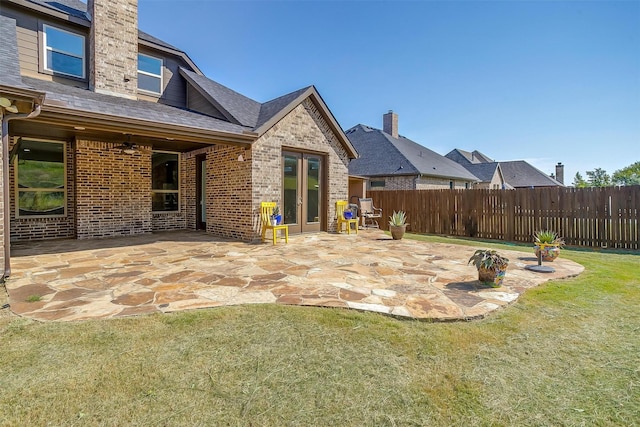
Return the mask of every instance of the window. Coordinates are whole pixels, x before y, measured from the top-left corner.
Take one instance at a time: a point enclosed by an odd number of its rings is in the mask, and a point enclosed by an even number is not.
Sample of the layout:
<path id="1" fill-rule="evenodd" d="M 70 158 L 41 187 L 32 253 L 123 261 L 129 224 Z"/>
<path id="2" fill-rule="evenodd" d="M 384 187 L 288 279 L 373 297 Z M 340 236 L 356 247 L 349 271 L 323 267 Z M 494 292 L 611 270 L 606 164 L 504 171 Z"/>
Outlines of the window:
<path id="1" fill-rule="evenodd" d="M 46 25 L 43 26 L 44 42 L 44 69 L 53 72 L 81 78 L 85 78 L 85 38 L 80 35 Z"/>
<path id="2" fill-rule="evenodd" d="M 377 181 L 372 180 L 370 183 L 370 185 L 371 189 L 376 188 L 384 188 L 385 186 L 385 181 L 383 180 L 375 180 Z"/>
<path id="3" fill-rule="evenodd" d="M 152 211 L 179 211 L 179 154 L 167 152 L 152 152 Z"/>
<path id="4" fill-rule="evenodd" d="M 454 189 L 455 187 L 454 181 L 450 181 L 449 183 L 449 187 L 450 189 Z"/>
<path id="5" fill-rule="evenodd" d="M 65 144 L 57 142 L 48 142 L 29 140 L 20 140 L 15 160 L 17 217 L 40 217 L 65 216 L 66 196 Z"/>
<path id="6" fill-rule="evenodd" d="M 159 94 L 162 94 L 162 60 L 157 58 L 141 54 L 138 54 L 138 89 L 148 92 Z"/>

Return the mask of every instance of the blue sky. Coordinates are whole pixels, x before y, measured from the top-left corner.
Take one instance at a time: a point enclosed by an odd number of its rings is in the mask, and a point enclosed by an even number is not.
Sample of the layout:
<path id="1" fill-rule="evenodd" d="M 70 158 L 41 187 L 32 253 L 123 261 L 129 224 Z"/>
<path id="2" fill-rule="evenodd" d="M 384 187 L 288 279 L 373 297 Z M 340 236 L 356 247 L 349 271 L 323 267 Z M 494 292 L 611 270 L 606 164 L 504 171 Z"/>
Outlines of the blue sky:
<path id="1" fill-rule="evenodd" d="M 391 109 L 399 114 L 399 132 L 403 135 L 443 155 L 453 149 L 478 150 L 497 160 L 526 160 L 546 173 L 552 173 L 557 162 L 565 163 L 565 183 L 571 184 L 575 173 L 602 167 L 609 173 L 640 160 L 640 0 L 616 1 L 287 1 L 139 0 L 139 28 L 184 50 L 207 76 L 261 103 L 313 83 L 344 130 L 359 123 L 382 128 L 382 115 Z"/>

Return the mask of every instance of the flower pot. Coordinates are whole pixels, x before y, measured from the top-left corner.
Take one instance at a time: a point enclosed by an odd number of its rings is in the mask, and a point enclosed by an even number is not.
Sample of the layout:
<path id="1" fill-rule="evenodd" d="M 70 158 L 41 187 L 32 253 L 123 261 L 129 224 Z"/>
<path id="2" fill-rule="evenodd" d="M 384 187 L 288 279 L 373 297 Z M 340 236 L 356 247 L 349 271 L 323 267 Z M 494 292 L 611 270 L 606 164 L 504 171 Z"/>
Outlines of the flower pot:
<path id="1" fill-rule="evenodd" d="M 405 233 L 407 224 L 400 226 L 389 225 L 389 229 L 394 240 L 398 240 L 402 239 L 402 238 Z"/>
<path id="2" fill-rule="evenodd" d="M 503 281 L 506 274 L 506 269 L 491 269 L 479 268 L 478 271 L 478 280 L 484 284 L 493 287 L 500 287 Z"/>
<path id="3" fill-rule="evenodd" d="M 539 245 L 535 245 L 535 254 L 537 259 L 540 253 L 543 261 L 547 262 L 551 262 L 555 260 L 559 255 L 560 251 L 560 247 L 558 245 L 544 244 Z"/>

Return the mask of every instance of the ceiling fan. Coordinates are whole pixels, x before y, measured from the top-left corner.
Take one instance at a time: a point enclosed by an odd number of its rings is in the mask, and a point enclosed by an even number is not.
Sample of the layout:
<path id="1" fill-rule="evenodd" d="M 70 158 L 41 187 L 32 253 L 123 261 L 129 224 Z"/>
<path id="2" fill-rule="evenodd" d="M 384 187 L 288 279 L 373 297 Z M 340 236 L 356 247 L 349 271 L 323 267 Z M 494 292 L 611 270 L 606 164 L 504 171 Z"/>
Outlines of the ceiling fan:
<path id="1" fill-rule="evenodd" d="M 136 144 L 131 142 L 130 139 L 131 135 L 127 135 L 127 140 L 120 145 L 116 147 L 116 149 L 120 149 L 122 153 L 129 154 L 134 154 L 138 152 L 139 152 L 139 146 Z"/>
<path id="2" fill-rule="evenodd" d="M 17 106 L 13 105 L 9 99 L 2 97 L 0 97 L 0 107 L 1 107 L 8 112 L 13 113 L 18 113 L 18 109 Z"/>

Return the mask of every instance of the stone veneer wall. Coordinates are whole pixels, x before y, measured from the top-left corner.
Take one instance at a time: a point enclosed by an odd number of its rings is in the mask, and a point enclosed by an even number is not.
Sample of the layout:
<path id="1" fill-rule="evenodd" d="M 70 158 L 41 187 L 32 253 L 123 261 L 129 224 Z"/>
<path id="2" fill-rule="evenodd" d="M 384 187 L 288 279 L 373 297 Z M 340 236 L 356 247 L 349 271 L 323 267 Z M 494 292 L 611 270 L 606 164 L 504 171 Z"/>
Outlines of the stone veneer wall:
<path id="1" fill-rule="evenodd" d="M 449 189 L 451 180 L 446 178 L 428 177 L 423 176 L 419 177 L 413 176 L 387 176 L 383 177 L 379 177 L 369 178 L 368 187 L 371 190 L 391 191 L 400 190 L 411 190 L 415 189 L 419 190 L 436 189 Z M 370 188 L 370 181 L 379 181 L 384 179 L 385 183 L 385 187 L 380 187 Z M 454 189 L 465 189 L 465 181 L 460 181 L 454 180 Z"/>
<path id="2" fill-rule="evenodd" d="M 368 190 L 384 190 L 388 191 L 399 190 L 410 190 L 414 189 L 415 176 L 387 176 L 383 177 L 375 177 L 369 178 L 368 183 Z M 371 181 L 382 181 L 386 182 L 384 187 L 371 187 Z"/>
<path id="3" fill-rule="evenodd" d="M 122 153 L 115 148 L 116 144 L 96 141 L 76 140 L 76 226 L 77 238 L 81 239 L 120 236 L 148 233 L 152 231 L 151 198 L 151 150 L 144 147 L 137 153 L 132 155 Z"/>
<path id="4" fill-rule="evenodd" d="M 295 108 L 254 143 L 252 149 L 252 161 L 253 191 L 251 200 L 254 217 L 254 229 L 258 234 L 260 226 L 256 218 L 259 212 L 260 201 L 274 201 L 282 207 L 282 150 L 301 150 L 325 155 L 324 165 L 327 179 L 326 200 L 327 205 L 324 210 L 323 229 L 330 231 L 336 231 L 335 208 L 335 202 L 339 200 L 348 199 L 348 155 L 315 105 L 311 100 L 307 99 Z"/>
<path id="5" fill-rule="evenodd" d="M 450 181 L 454 181 L 454 189 L 465 189 L 465 181 L 445 178 L 431 177 L 423 177 L 418 178 L 416 182 L 416 189 L 422 190 L 433 189 L 450 189 Z M 471 183 L 469 186 L 471 187 Z"/>
<path id="6" fill-rule="evenodd" d="M 62 217 L 40 218 L 16 218 L 15 167 L 10 164 L 10 206 L 11 230 L 10 228 L 11 241 L 19 241 L 49 239 L 60 238 L 71 238 L 75 237 L 75 184 L 74 143 L 68 141 L 65 145 L 66 161 L 66 188 L 67 192 L 66 205 L 66 215 Z M 12 138 L 11 147 L 17 142 L 18 138 Z"/>
<path id="7" fill-rule="evenodd" d="M 133 98 L 137 95 L 138 31 L 138 0 L 87 0 L 87 10 L 92 19 L 89 41 L 89 74 L 90 88 L 97 92 Z"/>

